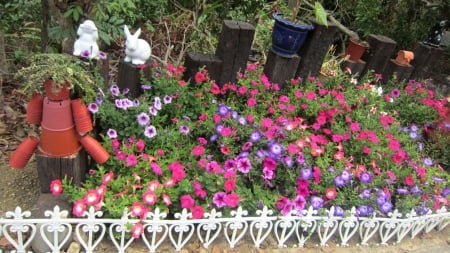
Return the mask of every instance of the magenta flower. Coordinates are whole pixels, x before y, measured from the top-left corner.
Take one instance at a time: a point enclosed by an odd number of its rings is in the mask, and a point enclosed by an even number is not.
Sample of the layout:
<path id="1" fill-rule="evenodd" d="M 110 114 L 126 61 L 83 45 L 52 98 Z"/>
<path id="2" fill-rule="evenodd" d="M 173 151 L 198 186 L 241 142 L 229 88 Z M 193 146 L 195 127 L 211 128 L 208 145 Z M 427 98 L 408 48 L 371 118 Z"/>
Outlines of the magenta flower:
<path id="1" fill-rule="evenodd" d="M 54 196 L 58 196 L 62 193 L 63 189 L 62 183 L 61 180 L 57 179 L 56 179 L 52 181 L 51 180 L 50 186 L 50 190 Z"/>
<path id="2" fill-rule="evenodd" d="M 193 207 L 195 202 L 195 201 L 192 197 L 191 195 L 187 194 L 182 196 L 181 195 L 180 201 L 182 209 L 183 208 L 189 209 Z"/>
<path id="3" fill-rule="evenodd" d="M 72 213 L 77 217 L 82 217 L 84 213 L 86 210 L 86 204 L 84 200 L 85 199 L 80 199 L 82 200 L 76 200 L 73 204 Z"/>
<path id="4" fill-rule="evenodd" d="M 239 197 L 238 195 L 234 193 L 229 193 L 231 194 L 227 194 L 224 199 L 226 205 L 231 208 L 236 208 L 239 204 Z"/>
<path id="5" fill-rule="evenodd" d="M 219 192 L 215 193 L 213 198 L 213 202 L 216 206 L 217 208 L 221 208 L 227 205 L 225 201 L 225 197 L 228 195 L 224 192 Z"/>
<path id="6" fill-rule="evenodd" d="M 130 231 L 131 234 L 133 238 L 138 239 L 143 234 L 144 230 L 142 223 L 138 222 L 139 223 L 135 223 L 132 227 Z"/>
<path id="7" fill-rule="evenodd" d="M 135 155 L 131 154 L 132 155 L 128 155 L 126 158 L 126 164 L 124 164 L 128 167 L 131 167 L 136 165 L 138 161 L 137 162 L 137 157 Z"/>

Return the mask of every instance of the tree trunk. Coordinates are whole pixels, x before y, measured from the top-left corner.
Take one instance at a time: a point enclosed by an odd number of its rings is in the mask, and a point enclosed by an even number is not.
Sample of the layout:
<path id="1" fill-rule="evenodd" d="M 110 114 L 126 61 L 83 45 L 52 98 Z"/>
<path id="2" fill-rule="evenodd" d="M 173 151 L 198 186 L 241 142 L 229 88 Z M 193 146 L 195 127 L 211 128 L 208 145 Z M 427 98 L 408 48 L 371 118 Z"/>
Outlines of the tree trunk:
<path id="1" fill-rule="evenodd" d="M 48 0 L 41 0 L 42 21 L 41 28 L 41 52 L 44 53 L 47 51 L 47 47 L 49 39 L 48 34 L 48 28 L 50 17 L 50 13 Z"/>

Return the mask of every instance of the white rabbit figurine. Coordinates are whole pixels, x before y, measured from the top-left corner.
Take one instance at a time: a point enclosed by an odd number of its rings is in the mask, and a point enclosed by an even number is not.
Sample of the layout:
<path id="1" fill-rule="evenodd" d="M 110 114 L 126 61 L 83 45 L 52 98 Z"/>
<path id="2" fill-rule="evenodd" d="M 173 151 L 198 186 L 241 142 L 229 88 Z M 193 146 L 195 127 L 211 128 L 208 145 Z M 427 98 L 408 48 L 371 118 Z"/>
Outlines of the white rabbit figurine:
<path id="1" fill-rule="evenodd" d="M 97 42 L 98 38 L 98 31 L 93 21 L 87 20 L 80 25 L 77 31 L 79 38 L 75 41 L 73 55 L 78 56 L 85 56 L 85 52 L 89 53 L 88 58 L 91 59 L 99 59 L 99 48 Z"/>
<path id="2" fill-rule="evenodd" d="M 125 55 L 124 62 L 130 62 L 135 65 L 145 64 L 151 55 L 151 49 L 147 41 L 139 38 L 141 31 L 140 27 L 132 36 L 127 26 L 125 24 L 124 30 L 126 37 L 126 42 Z"/>

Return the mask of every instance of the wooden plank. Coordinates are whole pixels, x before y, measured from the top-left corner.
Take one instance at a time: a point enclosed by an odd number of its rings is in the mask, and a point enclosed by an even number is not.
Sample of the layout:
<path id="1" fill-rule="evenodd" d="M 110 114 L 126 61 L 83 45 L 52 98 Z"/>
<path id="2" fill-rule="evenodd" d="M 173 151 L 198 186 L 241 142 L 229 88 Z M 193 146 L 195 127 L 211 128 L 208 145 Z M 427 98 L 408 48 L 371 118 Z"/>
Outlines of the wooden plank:
<path id="1" fill-rule="evenodd" d="M 281 88 L 285 87 L 286 83 L 295 77 L 295 74 L 297 70 L 297 67 L 300 61 L 300 56 L 296 55 L 292 58 L 287 58 L 279 56 L 271 51 L 269 51 L 267 60 L 263 71 L 272 83 L 278 83 Z"/>
<path id="2" fill-rule="evenodd" d="M 202 54 L 190 52 L 185 55 L 185 61 L 184 65 L 186 69 L 183 77 L 185 81 L 189 81 L 193 79 L 196 73 L 202 68 L 206 68 L 209 74 L 211 79 L 218 81 L 220 78 L 222 66 L 222 60 L 215 55 L 211 54 Z"/>
<path id="3" fill-rule="evenodd" d="M 410 63 L 415 66 L 414 70 L 411 75 L 411 79 L 417 79 L 415 80 L 425 79 L 439 75 L 439 72 L 446 69 L 450 69 L 449 65 L 449 56 L 445 54 L 445 48 L 440 48 L 432 47 L 427 45 L 422 42 L 416 44 L 414 51 L 414 58 Z M 448 71 L 447 73 L 441 73 L 445 75 L 448 75 Z M 445 76 L 443 79 L 445 80 Z"/>
<path id="4" fill-rule="evenodd" d="M 390 79 L 392 79 L 393 75 L 395 75 L 398 81 L 405 81 L 409 80 L 410 77 L 414 68 L 413 66 L 409 64 L 407 65 L 403 65 L 399 64 L 393 59 L 391 59 L 386 66 L 386 67 L 382 75 L 383 76 L 382 81 L 381 79 L 382 84 L 386 84 Z"/>
<path id="5" fill-rule="evenodd" d="M 126 88 L 130 89 L 129 90 L 129 94 L 133 97 L 138 97 L 141 93 L 141 86 L 142 82 L 141 77 L 141 71 L 143 71 L 144 77 L 149 81 L 151 81 L 151 70 L 150 65 L 151 64 L 150 60 L 144 66 L 140 66 L 134 65 L 130 62 L 125 62 L 123 61 L 119 62 L 119 66 L 118 79 L 117 83 L 121 91 Z"/>
<path id="6" fill-rule="evenodd" d="M 36 155 L 37 163 L 37 167 L 38 177 L 40 184 L 41 193 L 50 193 L 50 184 L 52 180 L 58 179 L 62 179 L 67 176 L 68 179 L 72 178 L 74 184 L 80 186 L 84 181 L 87 170 L 87 159 L 86 152 L 83 150 L 71 156 L 61 157 L 51 157 L 44 154 L 38 151 Z"/>
<path id="7" fill-rule="evenodd" d="M 364 70 L 367 63 L 361 60 L 357 61 L 357 62 L 349 60 L 344 60 L 341 64 L 340 66 L 343 71 L 347 71 L 348 68 L 350 70 L 352 75 L 355 75 L 361 77 L 361 72 L 362 74 Z"/>
<path id="8" fill-rule="evenodd" d="M 365 71 L 364 69 L 363 74 L 372 69 L 375 73 L 383 73 L 384 69 L 390 60 L 394 55 L 397 42 L 388 37 L 379 35 L 372 34 L 368 36 L 367 41 L 369 44 L 369 48 L 363 56 L 362 60 L 366 62 Z"/>
<path id="9" fill-rule="evenodd" d="M 298 54 L 302 60 L 300 62 L 297 69 L 295 77 L 299 77 L 306 78 L 311 75 L 316 77 L 320 72 L 323 61 L 328 51 L 330 46 L 334 40 L 337 32 L 337 26 L 330 24 L 327 27 L 316 22 L 314 22 L 315 29 L 311 31 L 306 40 L 303 46 L 299 50 Z"/>

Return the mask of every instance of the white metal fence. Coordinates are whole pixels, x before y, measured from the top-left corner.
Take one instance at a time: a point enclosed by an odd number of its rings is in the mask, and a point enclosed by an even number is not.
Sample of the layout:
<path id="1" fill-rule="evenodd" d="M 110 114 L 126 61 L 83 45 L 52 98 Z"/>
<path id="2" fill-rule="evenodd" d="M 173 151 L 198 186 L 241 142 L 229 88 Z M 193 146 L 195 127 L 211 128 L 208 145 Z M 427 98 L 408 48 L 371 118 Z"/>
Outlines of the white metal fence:
<path id="1" fill-rule="evenodd" d="M 73 232 L 82 246 L 84 251 L 88 253 L 93 252 L 102 240 L 109 238 L 119 253 L 124 253 L 130 246 L 134 240 L 142 240 L 149 252 L 156 252 L 162 243 L 169 241 L 175 250 L 179 251 L 196 237 L 206 249 L 210 247 L 218 237 L 225 238 L 230 248 L 235 248 L 244 236 L 249 236 L 255 247 L 259 247 L 269 236 L 275 236 L 278 247 L 304 247 L 306 242 L 314 235 L 318 240 L 318 246 L 326 246 L 332 237 L 338 241 L 340 246 L 348 246 L 351 238 L 358 238 L 358 245 L 378 244 L 383 245 L 400 243 L 408 235 L 413 238 L 422 232 L 427 233 L 434 229 L 441 231 L 450 223 L 450 212 L 443 208 L 435 212 L 430 212 L 424 215 L 418 215 L 413 211 L 407 214 L 402 214 L 395 211 L 391 213 L 386 217 L 357 217 L 354 207 L 346 217 L 338 217 L 333 215 L 334 209 L 327 210 L 325 216 L 321 216 L 311 208 L 298 215 L 294 213 L 288 216 L 274 216 L 272 211 L 265 208 L 256 212 L 257 216 L 247 217 L 248 212 L 240 208 L 231 213 L 231 218 L 222 217 L 222 213 L 215 210 L 204 214 L 204 219 L 192 219 L 192 214 L 185 210 L 181 213 L 175 214 L 175 219 L 171 220 L 165 219 L 167 215 L 157 210 L 148 214 L 146 219 L 142 221 L 135 219 L 126 210 L 121 219 L 113 219 L 101 218 L 102 212 L 96 212 L 92 207 L 85 213 L 83 218 L 66 218 L 69 211 L 61 211 L 57 205 L 53 210 L 45 211 L 46 219 L 31 219 L 29 211 L 22 212 L 21 208 L 17 207 L 14 212 L 7 212 L 4 218 L 0 218 L 0 235 L 5 237 L 18 253 L 24 253 L 29 251 L 30 245 L 38 232 L 53 253 L 61 253 L 62 247 L 72 238 Z M 140 239 L 135 239 L 131 236 L 130 227 L 137 222 L 142 222 L 144 230 Z"/>

